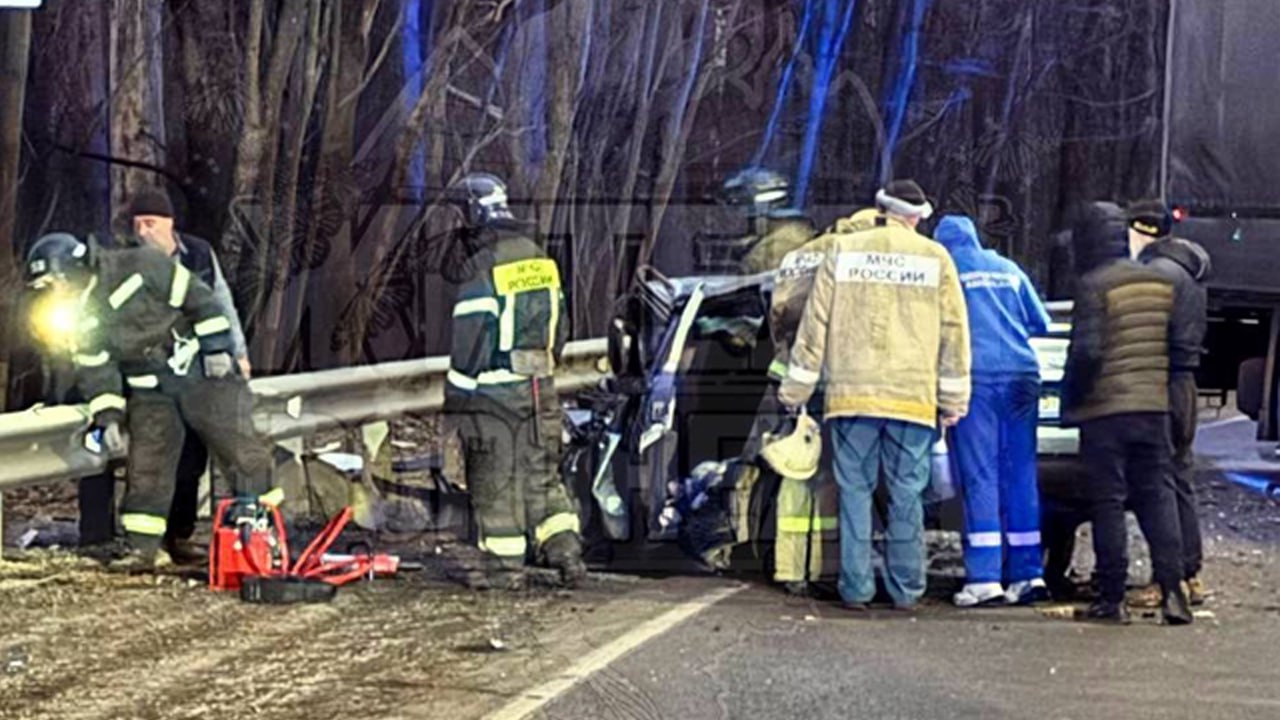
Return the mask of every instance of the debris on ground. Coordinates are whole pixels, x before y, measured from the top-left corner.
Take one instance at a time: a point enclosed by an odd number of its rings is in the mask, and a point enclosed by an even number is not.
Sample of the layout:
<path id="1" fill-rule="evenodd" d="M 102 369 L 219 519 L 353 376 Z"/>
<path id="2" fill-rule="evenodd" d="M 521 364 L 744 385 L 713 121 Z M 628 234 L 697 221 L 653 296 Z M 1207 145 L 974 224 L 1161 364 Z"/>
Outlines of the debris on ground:
<path id="1" fill-rule="evenodd" d="M 1049 605 L 1036 608 L 1037 610 L 1044 618 L 1059 620 L 1071 620 L 1075 619 L 1077 612 L 1077 608 L 1072 605 Z"/>

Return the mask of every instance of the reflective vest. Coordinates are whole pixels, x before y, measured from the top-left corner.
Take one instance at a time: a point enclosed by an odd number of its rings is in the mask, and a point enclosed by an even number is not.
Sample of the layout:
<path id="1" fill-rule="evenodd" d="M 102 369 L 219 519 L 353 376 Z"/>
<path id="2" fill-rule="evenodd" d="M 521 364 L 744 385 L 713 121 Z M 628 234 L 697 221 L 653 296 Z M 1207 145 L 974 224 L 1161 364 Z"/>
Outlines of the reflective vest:
<path id="1" fill-rule="evenodd" d="M 558 266 L 528 238 L 516 230 L 500 227 L 481 231 L 487 234 L 480 250 L 468 260 L 465 277 L 453 309 L 451 361 L 448 377 L 448 397 L 464 396 L 502 386 L 527 385 L 530 378 L 552 378 L 568 335 L 564 294 Z"/>

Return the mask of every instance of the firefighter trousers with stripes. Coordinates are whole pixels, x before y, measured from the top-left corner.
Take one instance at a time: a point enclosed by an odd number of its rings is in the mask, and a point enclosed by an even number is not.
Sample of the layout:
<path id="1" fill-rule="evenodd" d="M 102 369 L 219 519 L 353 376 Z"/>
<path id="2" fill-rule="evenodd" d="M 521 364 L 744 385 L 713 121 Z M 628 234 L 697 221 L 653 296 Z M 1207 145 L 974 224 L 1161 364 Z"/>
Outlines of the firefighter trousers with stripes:
<path id="1" fill-rule="evenodd" d="M 828 472 L 820 472 L 816 477 L 806 481 L 783 478 L 780 482 L 776 505 L 777 509 L 774 580 L 778 583 L 816 581 L 824 574 L 834 575 L 838 570 L 838 555 L 823 552 L 825 544 L 838 542 L 838 489 Z"/>
<path id="2" fill-rule="evenodd" d="M 166 374 L 145 377 L 154 387 L 131 387 L 127 408 L 127 425 L 130 437 L 128 464 L 128 483 L 121 509 L 121 523 L 132 544 L 142 550 L 157 548 L 165 534 L 175 490 L 176 475 L 187 432 L 195 432 L 227 472 L 237 495 L 257 497 L 270 491 L 272 480 L 272 464 L 269 442 L 255 430 L 252 418 L 253 398 L 246 381 L 238 377 L 214 379 Z"/>
<path id="3" fill-rule="evenodd" d="M 795 480 L 775 477 L 776 483 L 766 483 L 765 487 L 778 486 L 773 505 L 775 509 L 774 581 L 781 583 L 815 581 L 825 574 L 833 574 L 838 571 L 838 558 L 834 555 L 824 559 L 823 543 L 838 541 L 838 490 L 829 471 L 829 455 L 824 453 L 822 470 L 810 480 Z M 764 474 L 777 475 L 759 457 L 765 433 L 778 431 L 784 420 L 785 412 L 777 398 L 777 381 L 772 379 L 758 406 L 756 417 L 743 451 L 743 458 L 749 465 L 739 476 L 738 506 L 744 514 L 750 506 L 749 497 Z M 743 514 L 737 520 L 739 543 L 748 541 L 752 525 Z M 808 405 L 816 417 L 820 417 L 821 397 Z M 824 431 L 824 447 L 829 447 L 829 433 Z"/>
<path id="4" fill-rule="evenodd" d="M 463 444 L 467 484 L 475 512 L 481 549 L 504 567 L 519 568 L 532 556 L 539 562 L 555 562 L 557 558 L 549 557 L 549 544 L 563 544 L 571 533 L 570 552 L 579 552 L 580 523 L 577 512 L 560 477 L 559 466 L 563 444 L 561 411 L 552 392 L 546 393 L 550 399 L 536 413 L 530 402 L 507 402 L 478 393 L 466 403 L 466 412 L 451 412 L 448 419 L 458 431 Z"/>

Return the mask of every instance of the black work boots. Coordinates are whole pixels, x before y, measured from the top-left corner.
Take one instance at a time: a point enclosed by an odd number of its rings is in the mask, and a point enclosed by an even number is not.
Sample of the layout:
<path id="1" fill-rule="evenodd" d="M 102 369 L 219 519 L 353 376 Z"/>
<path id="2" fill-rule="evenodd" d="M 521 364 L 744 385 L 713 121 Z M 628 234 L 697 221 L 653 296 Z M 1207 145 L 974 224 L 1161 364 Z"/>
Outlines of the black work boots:
<path id="1" fill-rule="evenodd" d="M 1190 625 L 1194 620 L 1189 598 L 1185 590 L 1185 584 L 1180 584 L 1164 591 L 1161 607 L 1164 624 L 1172 626 Z"/>
<path id="2" fill-rule="evenodd" d="M 1162 616 L 1162 624 L 1170 626 L 1180 626 L 1192 624 L 1194 619 L 1185 584 L 1180 584 L 1162 591 L 1159 605 Z M 1090 605 L 1084 616 L 1088 621 L 1106 624 L 1128 625 L 1132 621 L 1126 602 L 1115 603 L 1099 599 Z"/>
<path id="3" fill-rule="evenodd" d="M 1114 603 L 1101 600 L 1097 600 L 1091 604 L 1084 614 L 1085 620 L 1102 624 L 1127 625 L 1131 624 L 1131 616 L 1125 602 Z"/>
<path id="4" fill-rule="evenodd" d="M 208 565 L 209 557 L 207 548 L 188 539 L 165 537 L 162 547 L 176 565 L 190 567 Z"/>
<path id="5" fill-rule="evenodd" d="M 585 582 L 588 573 L 587 568 L 582 559 L 581 542 L 577 534 L 569 532 L 563 532 L 549 538 L 542 549 L 548 566 L 559 571 L 561 584 L 565 587 L 572 589 L 580 586 Z"/>

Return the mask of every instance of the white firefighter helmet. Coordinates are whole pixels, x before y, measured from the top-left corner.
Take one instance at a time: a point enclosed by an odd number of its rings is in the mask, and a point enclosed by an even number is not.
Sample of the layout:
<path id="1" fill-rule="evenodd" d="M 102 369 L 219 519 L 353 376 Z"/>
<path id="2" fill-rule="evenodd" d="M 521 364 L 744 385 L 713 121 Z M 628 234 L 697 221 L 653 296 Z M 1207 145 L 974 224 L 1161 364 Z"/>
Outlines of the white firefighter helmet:
<path id="1" fill-rule="evenodd" d="M 821 425 L 801 409 L 796 421 L 795 429 L 791 433 L 783 435 L 765 433 L 762 439 L 761 457 L 776 472 L 784 478 L 796 480 L 807 480 L 815 475 L 819 467 L 822 452 Z"/>

